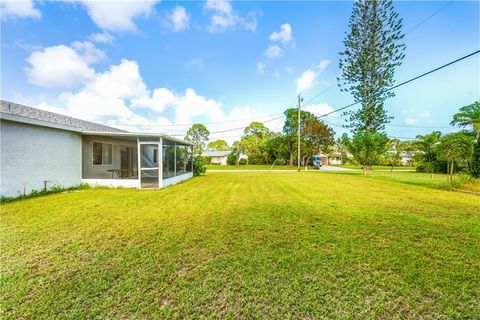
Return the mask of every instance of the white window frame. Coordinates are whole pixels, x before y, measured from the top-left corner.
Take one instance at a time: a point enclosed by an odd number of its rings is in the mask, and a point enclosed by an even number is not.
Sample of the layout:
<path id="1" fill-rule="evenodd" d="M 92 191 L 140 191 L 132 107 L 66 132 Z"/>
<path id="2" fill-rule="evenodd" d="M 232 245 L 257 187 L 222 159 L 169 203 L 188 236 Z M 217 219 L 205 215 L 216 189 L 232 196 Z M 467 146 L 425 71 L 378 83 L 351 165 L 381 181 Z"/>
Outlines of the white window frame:
<path id="1" fill-rule="evenodd" d="M 91 147 L 92 153 L 92 166 L 97 167 L 108 166 L 112 166 L 113 164 L 113 143 L 101 141 L 93 140 L 92 143 L 92 149 Z M 94 159 L 93 149 L 94 143 L 101 143 L 102 145 L 102 164 L 95 164 L 93 163 Z M 103 146 L 105 144 L 110 145 L 111 147 L 111 163 L 104 163 L 104 159 Z"/>

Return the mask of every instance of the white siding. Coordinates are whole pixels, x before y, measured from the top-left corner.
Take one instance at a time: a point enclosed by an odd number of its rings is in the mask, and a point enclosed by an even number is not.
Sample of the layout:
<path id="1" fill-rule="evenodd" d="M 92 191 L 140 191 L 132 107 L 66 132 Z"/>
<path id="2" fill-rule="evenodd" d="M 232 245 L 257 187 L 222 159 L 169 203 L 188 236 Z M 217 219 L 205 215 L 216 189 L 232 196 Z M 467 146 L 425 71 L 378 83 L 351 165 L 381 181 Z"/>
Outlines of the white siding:
<path id="1" fill-rule="evenodd" d="M 1 191 L 1 196 L 18 196 L 24 192 L 29 193 L 33 190 L 41 190 L 44 186 L 44 181 L 49 181 L 46 186 L 56 185 L 66 187 L 77 185 L 81 183 L 81 149 L 82 141 L 80 133 L 73 132 L 57 129 L 2 120 L 0 125 L 1 139 L 0 143 L 1 147 Z"/>

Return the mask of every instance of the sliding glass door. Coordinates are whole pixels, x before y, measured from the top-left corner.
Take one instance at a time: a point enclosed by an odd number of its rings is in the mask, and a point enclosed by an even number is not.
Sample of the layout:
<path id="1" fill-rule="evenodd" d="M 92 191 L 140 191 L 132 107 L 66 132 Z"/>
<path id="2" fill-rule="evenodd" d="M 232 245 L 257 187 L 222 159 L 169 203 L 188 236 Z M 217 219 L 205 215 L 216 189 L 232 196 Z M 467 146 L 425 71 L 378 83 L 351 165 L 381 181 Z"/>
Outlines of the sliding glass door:
<path id="1" fill-rule="evenodd" d="M 141 188 L 159 188 L 159 143 L 150 143 L 140 142 L 140 180 Z"/>

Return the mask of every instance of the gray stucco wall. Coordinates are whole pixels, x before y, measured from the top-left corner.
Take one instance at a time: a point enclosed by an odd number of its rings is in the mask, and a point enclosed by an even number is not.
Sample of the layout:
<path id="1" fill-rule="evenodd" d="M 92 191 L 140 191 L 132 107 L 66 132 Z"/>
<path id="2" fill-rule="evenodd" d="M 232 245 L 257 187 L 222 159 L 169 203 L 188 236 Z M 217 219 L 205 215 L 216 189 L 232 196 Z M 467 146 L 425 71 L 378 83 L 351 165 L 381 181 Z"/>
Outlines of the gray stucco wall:
<path id="1" fill-rule="evenodd" d="M 137 148 L 136 137 L 134 142 L 132 141 L 102 136 L 83 136 L 82 147 L 82 179 L 112 179 L 112 173 L 107 171 L 109 169 L 119 169 L 121 162 L 121 146 L 125 146 L 133 148 Z M 93 164 L 93 141 L 97 142 L 108 143 L 112 143 L 112 164 L 95 166 Z M 134 158 L 138 158 L 136 154 Z"/>
<path id="2" fill-rule="evenodd" d="M 82 141 L 80 133 L 45 127 L 1 120 L 0 125 L 1 164 L 0 169 L 1 186 L 0 191 L 2 196 L 18 196 L 24 192 L 29 193 L 33 190 L 41 190 L 44 186 L 44 181 L 50 181 L 47 186 L 57 185 L 67 187 L 81 184 L 81 149 Z"/>

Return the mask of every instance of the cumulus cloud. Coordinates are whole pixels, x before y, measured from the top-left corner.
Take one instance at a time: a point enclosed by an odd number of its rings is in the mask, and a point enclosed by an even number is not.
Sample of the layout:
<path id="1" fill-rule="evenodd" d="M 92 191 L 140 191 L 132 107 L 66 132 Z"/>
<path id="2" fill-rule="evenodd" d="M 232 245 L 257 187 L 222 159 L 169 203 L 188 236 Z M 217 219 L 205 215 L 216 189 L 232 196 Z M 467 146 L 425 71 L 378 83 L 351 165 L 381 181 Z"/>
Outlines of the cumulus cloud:
<path id="1" fill-rule="evenodd" d="M 266 57 L 271 58 L 281 57 L 283 54 L 283 49 L 281 48 L 277 45 L 270 45 L 263 53 Z"/>
<path id="2" fill-rule="evenodd" d="M 104 32 L 98 33 L 94 33 L 89 35 L 88 39 L 94 42 L 99 43 L 106 44 L 110 44 L 114 43 L 115 39 L 111 34 L 105 31 Z"/>
<path id="3" fill-rule="evenodd" d="M 182 6 L 176 6 L 173 10 L 168 16 L 167 18 L 168 20 L 168 24 L 170 27 L 174 32 L 178 32 L 187 29 L 189 26 L 190 14 L 187 13 L 186 9 Z"/>
<path id="4" fill-rule="evenodd" d="M 266 64 L 260 61 L 258 61 L 257 64 L 257 70 L 262 74 L 263 74 L 266 67 Z"/>
<path id="5" fill-rule="evenodd" d="M 17 19 L 28 18 L 41 19 L 41 12 L 34 7 L 33 1 L 29 0 L 16 1 L 10 0 L 0 1 L 0 9 L 2 21 L 4 19 Z"/>
<path id="6" fill-rule="evenodd" d="M 305 110 L 313 113 L 317 115 L 323 115 L 331 112 L 334 110 L 329 104 L 325 103 L 322 103 L 318 104 L 311 104 L 306 106 L 305 109 Z"/>
<path id="7" fill-rule="evenodd" d="M 256 16 L 255 12 L 250 12 L 247 16 L 243 17 L 234 12 L 233 8 L 230 2 L 226 0 L 207 0 L 204 6 L 205 11 L 211 13 L 210 20 L 210 24 L 207 28 L 208 31 L 213 32 L 223 32 L 228 29 L 233 28 L 238 25 L 244 29 L 248 31 L 255 31 L 257 24 Z"/>
<path id="8" fill-rule="evenodd" d="M 41 87 L 46 87 L 69 88 L 78 85 L 95 76 L 95 70 L 90 66 L 106 57 L 102 50 L 96 48 L 92 43 L 87 41 L 81 42 L 72 42 L 71 46 L 61 45 L 49 47 L 42 50 L 35 51 L 26 59 L 30 66 L 25 68 L 27 76 L 28 82 Z"/>
<path id="9" fill-rule="evenodd" d="M 411 117 L 407 118 L 406 118 L 404 122 L 407 125 L 415 125 L 417 122 L 418 121 L 414 118 L 409 118 Z"/>
<path id="10" fill-rule="evenodd" d="M 292 29 L 290 25 L 291 24 L 285 23 L 287 24 L 282 24 L 280 27 L 280 31 L 270 34 L 269 39 L 274 42 L 280 42 L 285 46 L 293 40 L 292 33 Z"/>
<path id="11" fill-rule="evenodd" d="M 329 66 L 331 62 L 327 59 L 323 60 L 319 63 L 314 66 L 314 69 L 308 69 L 302 73 L 302 75 L 296 79 L 295 80 L 296 87 L 297 89 L 297 93 L 303 92 L 309 89 L 314 85 L 315 81 L 320 74 Z"/>
<path id="12" fill-rule="evenodd" d="M 109 1 L 81 0 L 77 0 L 87 9 L 88 14 L 95 24 L 103 30 L 114 31 L 136 31 L 136 26 L 134 20 L 138 17 L 150 15 L 154 10 L 154 5 L 159 1 L 155 0 L 129 1 L 120 1 L 113 3 Z"/>

